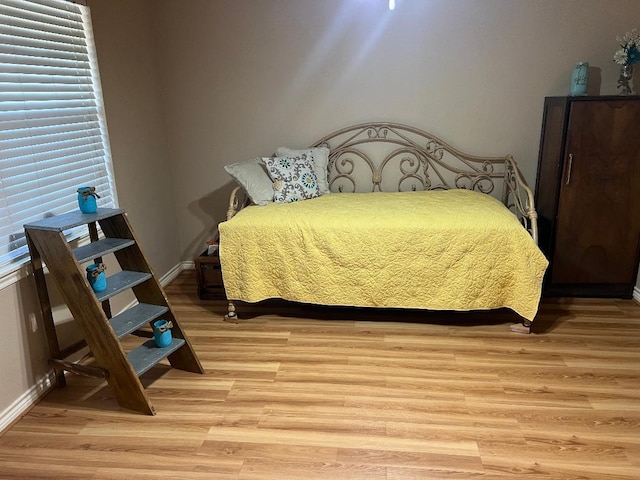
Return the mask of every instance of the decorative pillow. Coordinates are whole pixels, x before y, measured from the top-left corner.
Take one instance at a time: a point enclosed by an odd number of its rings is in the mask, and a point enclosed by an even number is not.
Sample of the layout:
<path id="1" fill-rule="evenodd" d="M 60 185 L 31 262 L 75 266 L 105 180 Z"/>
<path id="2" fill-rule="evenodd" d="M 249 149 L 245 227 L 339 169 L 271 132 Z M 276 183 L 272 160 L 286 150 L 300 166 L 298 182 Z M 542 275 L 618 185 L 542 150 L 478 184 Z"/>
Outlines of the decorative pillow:
<path id="1" fill-rule="evenodd" d="M 319 147 L 307 149 L 297 150 L 284 147 L 279 147 L 276 151 L 276 155 L 282 157 L 293 157 L 303 155 L 307 155 L 307 158 L 312 162 L 314 171 L 317 177 L 320 195 L 331 193 L 329 189 L 328 178 L 328 169 L 329 149 L 326 147 Z"/>
<path id="2" fill-rule="evenodd" d="M 265 165 L 260 157 L 245 161 L 224 166 L 224 168 L 245 190 L 254 204 L 259 205 L 265 205 L 273 201 L 274 193 L 272 180 L 266 170 Z"/>
<path id="3" fill-rule="evenodd" d="M 320 195 L 317 178 L 314 172 L 312 163 L 308 160 L 306 155 L 288 157 L 265 157 L 262 159 L 267 167 L 267 171 L 273 182 L 273 189 L 274 193 L 273 200 L 277 203 L 288 203 L 316 197 Z"/>

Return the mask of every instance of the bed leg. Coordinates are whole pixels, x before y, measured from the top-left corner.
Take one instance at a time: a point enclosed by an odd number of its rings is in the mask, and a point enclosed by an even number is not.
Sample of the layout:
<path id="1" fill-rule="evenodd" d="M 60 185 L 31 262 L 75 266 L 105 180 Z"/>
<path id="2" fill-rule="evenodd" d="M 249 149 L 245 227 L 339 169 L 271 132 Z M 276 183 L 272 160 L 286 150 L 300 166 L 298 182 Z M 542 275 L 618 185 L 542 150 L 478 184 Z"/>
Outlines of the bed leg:
<path id="1" fill-rule="evenodd" d="M 532 321 L 524 319 L 521 323 L 519 323 L 511 325 L 510 330 L 513 332 L 523 334 L 530 334 Z"/>
<path id="2" fill-rule="evenodd" d="M 227 321 L 234 323 L 238 323 L 238 316 L 237 318 L 235 303 L 234 305 L 233 301 L 229 301 L 228 308 L 228 313 L 224 316 L 224 320 Z"/>

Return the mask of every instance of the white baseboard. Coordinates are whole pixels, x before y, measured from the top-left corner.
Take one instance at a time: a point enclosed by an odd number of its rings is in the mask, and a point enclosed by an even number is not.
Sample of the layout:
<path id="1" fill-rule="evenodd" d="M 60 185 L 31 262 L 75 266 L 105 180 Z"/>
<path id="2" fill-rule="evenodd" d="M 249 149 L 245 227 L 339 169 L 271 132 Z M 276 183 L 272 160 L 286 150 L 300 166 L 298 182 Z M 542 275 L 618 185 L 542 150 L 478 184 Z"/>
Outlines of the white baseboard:
<path id="1" fill-rule="evenodd" d="M 183 270 L 194 269 L 195 269 L 195 261 L 184 261 L 183 263 L 182 261 Z"/>
<path id="2" fill-rule="evenodd" d="M 22 395 L 0 414 L 0 432 L 2 432 L 17 420 L 52 388 L 55 382 L 55 374 L 52 370 L 39 379 L 29 390 Z"/>
<path id="3" fill-rule="evenodd" d="M 179 275 L 183 271 L 189 269 L 195 269 L 195 261 L 183 261 L 175 266 L 158 280 L 163 287 L 167 285 Z"/>
<path id="4" fill-rule="evenodd" d="M 637 287 L 637 285 L 634 289 L 633 294 L 633 298 L 636 302 L 640 303 L 640 288 Z"/>
<path id="5" fill-rule="evenodd" d="M 22 395 L 0 414 L 0 432 L 2 432 L 40 400 L 53 386 L 55 382 L 55 374 L 52 369 L 50 372 L 40 379 L 27 391 Z M 185 261 L 178 264 L 159 279 L 160 284 L 164 287 L 177 277 L 182 271 L 195 268 L 195 263 L 192 261 Z M 133 306 L 138 302 L 134 301 L 123 309 L 124 310 Z"/>

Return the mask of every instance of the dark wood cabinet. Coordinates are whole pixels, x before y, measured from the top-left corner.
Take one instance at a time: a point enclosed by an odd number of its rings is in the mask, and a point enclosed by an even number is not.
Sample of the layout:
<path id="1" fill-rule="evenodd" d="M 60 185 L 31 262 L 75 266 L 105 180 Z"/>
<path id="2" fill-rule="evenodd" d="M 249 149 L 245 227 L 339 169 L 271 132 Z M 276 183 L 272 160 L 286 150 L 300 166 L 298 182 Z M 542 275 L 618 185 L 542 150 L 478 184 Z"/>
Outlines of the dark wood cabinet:
<path id="1" fill-rule="evenodd" d="M 632 298 L 640 259 L 640 96 L 601 96 L 597 97 L 549 97 L 545 99 L 536 190 L 536 204 L 539 216 L 540 246 L 550 261 L 544 291 L 547 296 L 583 296 Z"/>

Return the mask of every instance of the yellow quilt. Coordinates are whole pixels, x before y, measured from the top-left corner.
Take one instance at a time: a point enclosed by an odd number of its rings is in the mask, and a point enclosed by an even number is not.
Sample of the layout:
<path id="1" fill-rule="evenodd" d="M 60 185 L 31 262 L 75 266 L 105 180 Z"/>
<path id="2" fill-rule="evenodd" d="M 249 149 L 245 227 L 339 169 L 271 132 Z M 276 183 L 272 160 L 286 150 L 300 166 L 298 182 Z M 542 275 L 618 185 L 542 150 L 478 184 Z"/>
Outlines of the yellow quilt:
<path id="1" fill-rule="evenodd" d="M 533 320 L 540 300 L 542 281 L 548 262 L 516 217 L 501 203 L 491 196 L 465 190 L 377 193 L 335 193 L 296 203 L 246 207 L 230 220 L 220 224 L 220 259 L 225 288 L 229 299 L 254 302 L 270 298 L 278 298 L 307 303 L 330 305 L 415 308 L 437 310 L 476 310 L 508 307 L 527 319 Z"/>

